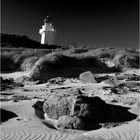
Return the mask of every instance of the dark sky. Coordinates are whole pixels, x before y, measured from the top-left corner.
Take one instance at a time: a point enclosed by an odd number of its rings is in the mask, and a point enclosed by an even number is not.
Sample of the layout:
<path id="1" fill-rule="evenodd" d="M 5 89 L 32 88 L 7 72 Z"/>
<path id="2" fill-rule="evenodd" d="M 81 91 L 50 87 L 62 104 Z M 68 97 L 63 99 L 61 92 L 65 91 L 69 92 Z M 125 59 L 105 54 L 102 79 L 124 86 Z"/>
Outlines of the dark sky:
<path id="1" fill-rule="evenodd" d="M 28 37 L 38 41 L 40 41 L 40 36 L 38 32 L 41 27 L 43 23 L 43 19 L 48 15 L 52 16 L 53 21 L 53 25 L 54 25 L 57 31 L 56 40 L 56 44 L 63 44 L 76 43 L 80 45 L 92 45 L 95 47 L 129 47 L 138 48 L 138 36 L 139 32 L 138 28 L 139 24 L 139 0 L 91 0 L 93 1 L 85 0 L 64 0 L 66 1 L 58 0 L 2 0 L 1 4 L 2 10 L 2 33 L 10 33 L 22 35 L 27 35 Z"/>

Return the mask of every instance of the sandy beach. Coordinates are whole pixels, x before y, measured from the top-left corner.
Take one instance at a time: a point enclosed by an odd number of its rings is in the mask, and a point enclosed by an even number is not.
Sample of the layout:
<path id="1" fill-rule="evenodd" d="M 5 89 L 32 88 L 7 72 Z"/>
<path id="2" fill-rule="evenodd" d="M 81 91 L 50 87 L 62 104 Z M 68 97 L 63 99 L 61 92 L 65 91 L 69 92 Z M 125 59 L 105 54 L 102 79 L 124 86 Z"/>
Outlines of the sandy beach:
<path id="1" fill-rule="evenodd" d="M 118 125 L 111 127 L 103 127 L 99 129 L 90 131 L 71 130 L 67 130 L 59 131 L 57 130 L 47 122 L 46 122 L 44 118 L 42 119 L 37 116 L 35 110 L 32 106 L 38 101 L 43 101 L 46 95 L 46 89 L 45 91 L 46 84 L 39 84 L 37 85 L 27 85 L 21 88 L 7 89 L 6 91 L 2 91 L 1 98 L 1 108 L 7 111 L 13 112 L 13 113 L 17 115 L 17 117 L 11 118 L 1 123 L 1 139 L 4 140 L 36 140 L 34 139 L 43 140 L 73 140 L 71 139 L 78 140 L 94 139 L 97 140 L 139 140 L 139 136 L 140 114 L 139 98 L 140 99 L 139 93 L 131 93 L 125 96 L 133 98 L 135 96 L 136 100 L 137 98 L 137 103 L 131 105 L 120 103 L 114 103 L 117 105 L 125 106 L 130 107 L 129 112 L 133 113 L 137 115 L 136 119 L 135 119 L 131 121 L 123 122 L 117 126 Z M 103 83 L 95 84 L 89 83 L 91 84 L 71 83 L 70 85 L 69 81 L 67 85 L 67 83 L 63 85 L 59 86 L 60 85 L 50 85 L 50 87 L 48 88 L 54 89 L 66 87 L 86 87 L 85 89 L 89 91 L 89 93 L 93 91 L 93 86 L 94 88 L 94 93 L 98 94 L 100 87 L 106 85 Z M 14 73 L 14 74 L 10 74 L 6 75 L 6 74 L 0 75 L 7 78 L 16 78 L 14 77 L 16 74 L 17 77 L 28 73 Z M 105 92 L 100 92 L 99 96 L 109 102 L 113 96 L 105 95 Z M 16 96 L 16 97 L 20 96 L 18 100 L 13 100 L 12 96 Z M 20 98 L 21 96 L 24 96 L 29 97 L 21 100 Z"/>

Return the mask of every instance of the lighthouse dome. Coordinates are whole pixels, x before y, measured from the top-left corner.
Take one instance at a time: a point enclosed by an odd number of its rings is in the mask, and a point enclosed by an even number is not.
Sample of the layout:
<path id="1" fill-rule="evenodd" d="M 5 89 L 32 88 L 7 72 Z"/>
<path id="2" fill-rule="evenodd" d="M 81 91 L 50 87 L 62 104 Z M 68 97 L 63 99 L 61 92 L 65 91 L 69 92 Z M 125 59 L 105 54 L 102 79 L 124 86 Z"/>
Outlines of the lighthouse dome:
<path id="1" fill-rule="evenodd" d="M 44 19 L 44 23 L 52 22 L 52 18 L 51 20 L 50 16 L 48 16 Z"/>

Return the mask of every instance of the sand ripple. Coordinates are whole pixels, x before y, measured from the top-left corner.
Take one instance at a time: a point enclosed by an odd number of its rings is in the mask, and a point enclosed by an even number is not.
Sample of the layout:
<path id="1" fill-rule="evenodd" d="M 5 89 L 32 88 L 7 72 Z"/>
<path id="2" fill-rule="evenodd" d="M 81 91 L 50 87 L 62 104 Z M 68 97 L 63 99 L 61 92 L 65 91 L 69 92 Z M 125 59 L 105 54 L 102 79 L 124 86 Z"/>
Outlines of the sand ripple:
<path id="1" fill-rule="evenodd" d="M 64 140 L 73 138 L 77 135 L 75 134 L 63 133 L 53 130 L 44 129 L 38 128 L 16 128 L 18 129 L 6 128 L 6 127 L 1 129 L 1 140 Z"/>
<path id="2" fill-rule="evenodd" d="M 136 120 L 136 122 L 128 125 L 128 124 L 118 127 L 110 129 L 103 129 L 92 131 L 87 132 L 80 135 L 81 137 L 77 136 L 79 135 L 75 133 L 67 133 L 65 132 L 63 133 L 56 130 L 52 130 L 47 128 L 43 128 L 31 127 L 32 128 L 27 127 L 27 128 L 23 126 L 23 127 L 12 128 L 2 127 L 1 132 L 1 140 L 73 140 L 71 139 L 78 140 L 84 140 L 89 138 L 89 140 L 93 139 L 94 140 L 139 140 L 139 124 Z M 80 138 L 82 139 L 79 139 Z"/>
<path id="3" fill-rule="evenodd" d="M 140 136 L 139 135 L 139 129 L 140 125 L 139 127 L 140 124 L 138 122 L 134 122 L 134 123 L 128 125 L 120 126 L 115 128 L 109 129 L 103 129 L 95 131 L 91 131 L 83 134 L 80 136 L 75 138 L 74 140 L 92 140 L 90 139 L 97 140 L 139 140 Z"/>

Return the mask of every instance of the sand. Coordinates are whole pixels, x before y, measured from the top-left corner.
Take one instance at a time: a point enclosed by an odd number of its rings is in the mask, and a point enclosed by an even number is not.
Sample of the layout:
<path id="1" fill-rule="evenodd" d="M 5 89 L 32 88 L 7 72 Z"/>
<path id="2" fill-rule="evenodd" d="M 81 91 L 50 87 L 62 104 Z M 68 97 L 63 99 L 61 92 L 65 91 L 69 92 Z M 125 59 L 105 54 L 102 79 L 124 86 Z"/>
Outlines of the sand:
<path id="1" fill-rule="evenodd" d="M 29 101 L 23 101 L 15 103 L 11 101 L 7 103 L 7 102 L 2 104 L 1 107 L 4 109 L 9 110 L 16 113 L 19 116 L 11 119 L 6 122 L 2 123 L 1 128 L 1 139 L 4 140 L 23 140 L 27 139 L 28 140 L 30 139 L 35 140 L 35 139 L 42 140 L 54 140 L 56 139 L 61 140 L 74 137 L 75 135 L 76 134 L 62 133 L 54 129 L 50 129 L 50 128 L 43 124 L 43 120 L 41 120 L 36 116 L 33 107 L 32 109 L 32 105 L 36 102 L 36 100 L 33 100 Z"/>
<path id="2" fill-rule="evenodd" d="M 1 140 L 73 140 L 71 139 L 80 140 L 114 140 L 139 140 L 140 138 L 140 107 L 139 105 L 140 97 L 139 93 L 125 95 L 130 97 L 133 96 L 137 97 L 137 99 L 139 99 L 137 104 L 129 105 L 127 104 L 125 105 L 121 103 L 115 103 L 124 106 L 128 106 L 131 108 L 130 111 L 131 112 L 138 115 L 138 117 L 134 120 L 127 122 L 125 122 L 120 125 L 115 127 L 105 128 L 101 128 L 97 130 L 87 131 L 67 130 L 63 131 L 59 131 L 54 128 L 45 121 L 45 119 L 41 119 L 37 117 L 34 109 L 32 106 L 37 101 L 41 101 L 45 98 L 46 92 L 45 90 L 46 84 L 40 84 L 38 85 L 28 85 L 24 87 L 5 91 L 5 93 L 9 93 L 10 94 L 8 95 L 1 95 L 1 98 L 7 98 L 10 100 L 6 101 L 2 101 L 0 102 L 1 108 L 15 113 L 18 117 L 15 117 L 10 119 L 5 122 L 2 122 L 0 126 L 0 134 Z M 81 87 L 85 86 L 87 90 L 93 94 L 93 86 L 94 88 L 94 94 L 95 94 L 99 95 L 98 91 L 100 87 L 104 85 L 104 83 L 96 84 L 87 84 L 83 85 L 81 82 L 80 84 L 76 83 L 70 84 L 70 83 L 63 86 L 65 87 Z M 5 74 L 1 74 L 1 76 L 8 78 L 13 78 L 15 79 L 22 75 L 28 75 L 28 73 L 23 73 L 17 72 L 19 73 Z M 19 100 L 16 102 L 14 102 L 11 97 L 14 95 L 19 96 L 24 95 L 26 95 L 31 98 L 28 100 Z M 110 96 L 106 95 L 108 93 L 103 92 L 101 94 L 100 92 L 100 98 L 108 100 L 110 99 L 114 96 Z M 49 88 L 60 88 L 62 87 L 57 85 L 53 85 Z"/>
<path id="3" fill-rule="evenodd" d="M 0 77 L 1 76 L 4 78 L 11 78 L 15 79 L 20 77 L 23 76 L 29 76 L 30 71 L 26 72 L 28 71 L 19 71 L 19 72 L 5 73 L 0 73 Z"/>

